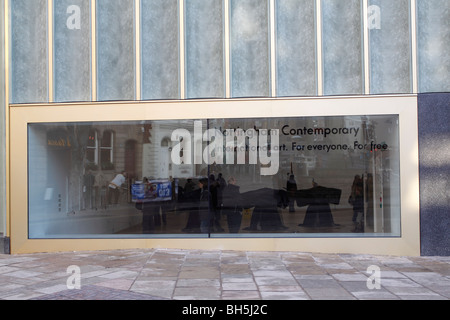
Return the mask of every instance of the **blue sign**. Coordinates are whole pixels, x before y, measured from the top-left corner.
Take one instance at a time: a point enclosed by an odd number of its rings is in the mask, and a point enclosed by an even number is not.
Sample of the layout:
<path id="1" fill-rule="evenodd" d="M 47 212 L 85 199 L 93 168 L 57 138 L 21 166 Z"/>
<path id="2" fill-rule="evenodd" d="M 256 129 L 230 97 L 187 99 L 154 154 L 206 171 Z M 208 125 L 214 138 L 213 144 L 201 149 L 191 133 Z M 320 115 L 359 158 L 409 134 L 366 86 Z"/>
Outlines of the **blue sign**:
<path id="1" fill-rule="evenodd" d="M 136 184 L 132 184 L 131 190 L 132 194 L 132 200 L 136 202 L 163 201 L 167 201 L 172 200 L 172 183 L 167 180 L 154 180 L 147 183 Z"/>

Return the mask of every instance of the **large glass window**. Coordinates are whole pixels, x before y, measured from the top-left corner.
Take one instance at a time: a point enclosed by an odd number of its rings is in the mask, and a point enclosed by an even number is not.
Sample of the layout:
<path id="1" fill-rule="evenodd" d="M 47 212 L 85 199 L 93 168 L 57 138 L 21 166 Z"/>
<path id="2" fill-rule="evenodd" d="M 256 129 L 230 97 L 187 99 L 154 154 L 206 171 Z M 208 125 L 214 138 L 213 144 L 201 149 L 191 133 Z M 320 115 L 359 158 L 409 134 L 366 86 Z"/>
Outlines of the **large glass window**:
<path id="1" fill-rule="evenodd" d="M 29 238 L 62 238 L 199 237 L 341 237 L 400 236 L 399 115 L 349 116 L 334 116 L 236 119 L 178 120 L 72 123 L 33 123 L 28 125 L 29 201 Z M 114 154 L 114 167 L 92 166 L 96 133 L 100 133 L 100 161 Z"/>

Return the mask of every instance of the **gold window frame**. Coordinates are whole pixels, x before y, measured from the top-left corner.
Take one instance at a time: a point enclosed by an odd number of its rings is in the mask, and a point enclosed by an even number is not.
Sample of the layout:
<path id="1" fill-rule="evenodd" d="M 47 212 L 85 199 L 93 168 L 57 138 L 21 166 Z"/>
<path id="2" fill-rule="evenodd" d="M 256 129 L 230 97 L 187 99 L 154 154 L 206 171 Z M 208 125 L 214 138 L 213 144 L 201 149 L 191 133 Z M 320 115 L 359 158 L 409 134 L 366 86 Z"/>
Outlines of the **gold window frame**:
<path id="1" fill-rule="evenodd" d="M 277 251 L 292 251 L 334 253 L 347 253 L 420 256 L 418 132 L 417 119 L 417 95 L 396 95 L 394 96 L 373 96 L 341 97 L 243 99 L 219 100 L 162 101 L 73 103 L 57 104 L 11 105 L 9 109 L 10 113 L 10 156 L 9 163 L 10 185 L 9 227 L 11 240 L 11 254 L 23 253 L 141 248 L 160 248 Z M 224 238 L 122 239 L 28 239 L 28 152 L 28 123 L 115 121 L 189 119 L 228 118 L 295 117 L 320 116 L 371 115 L 385 115 L 394 114 L 399 116 L 401 232 L 401 237 L 387 238 L 379 237 L 363 238 Z"/>

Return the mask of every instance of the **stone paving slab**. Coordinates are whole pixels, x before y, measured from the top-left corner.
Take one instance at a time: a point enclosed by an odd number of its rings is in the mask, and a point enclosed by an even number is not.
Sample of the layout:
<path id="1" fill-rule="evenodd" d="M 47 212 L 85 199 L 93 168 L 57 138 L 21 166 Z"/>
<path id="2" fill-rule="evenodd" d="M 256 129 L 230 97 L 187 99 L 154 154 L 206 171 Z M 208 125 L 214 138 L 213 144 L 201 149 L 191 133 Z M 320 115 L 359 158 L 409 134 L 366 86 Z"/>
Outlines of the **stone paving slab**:
<path id="1" fill-rule="evenodd" d="M 283 252 L 204 251 L 200 250 L 150 249 L 51 253 L 16 255 L 0 255 L 0 300 L 235 300 L 446 300 L 450 299 L 450 257 L 398 257 L 388 256 Z M 379 272 L 374 274 L 373 267 Z"/>
<path id="2" fill-rule="evenodd" d="M 79 290 L 72 290 L 65 288 L 65 290 L 50 294 L 45 295 L 31 299 L 32 300 L 164 300 L 162 298 L 144 294 L 122 290 L 101 287 L 93 285 L 89 285 L 84 287 Z"/>

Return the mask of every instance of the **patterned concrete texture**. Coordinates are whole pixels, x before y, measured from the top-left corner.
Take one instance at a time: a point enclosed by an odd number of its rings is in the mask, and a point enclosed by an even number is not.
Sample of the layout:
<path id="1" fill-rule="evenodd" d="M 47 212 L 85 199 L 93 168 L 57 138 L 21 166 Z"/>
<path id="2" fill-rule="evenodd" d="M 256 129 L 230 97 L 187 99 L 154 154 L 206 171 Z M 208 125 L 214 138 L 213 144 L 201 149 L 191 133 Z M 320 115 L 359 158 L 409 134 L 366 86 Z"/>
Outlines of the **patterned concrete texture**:
<path id="1" fill-rule="evenodd" d="M 164 249 L 136 249 L 130 250 L 54 253 L 15 255 L 0 255 L 0 299 L 5 300 L 343 300 L 448 300 L 450 296 L 450 257 L 409 257 L 281 252 L 208 251 Z"/>

